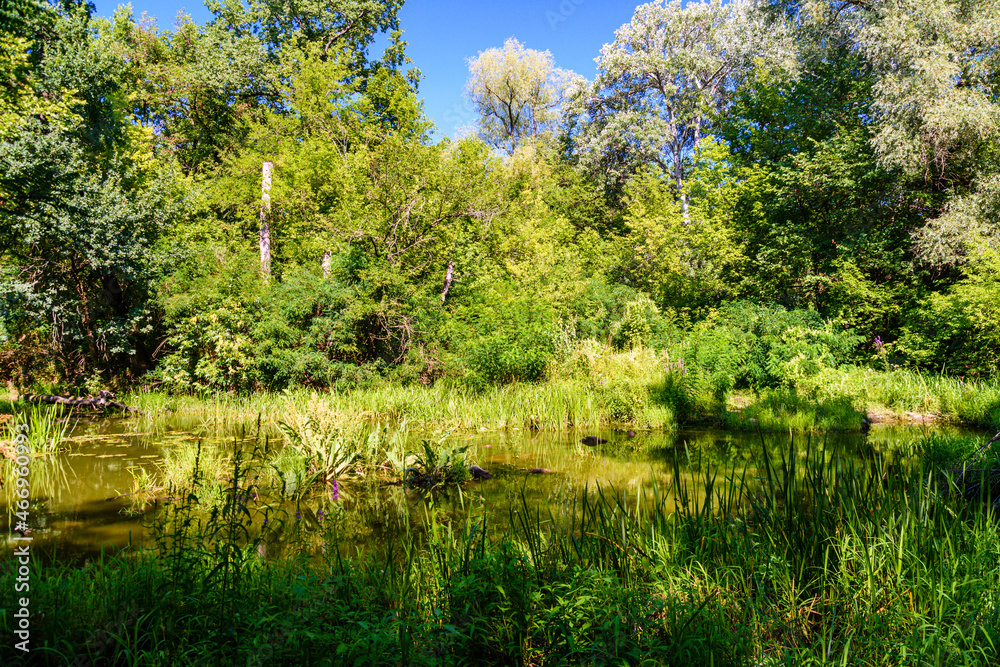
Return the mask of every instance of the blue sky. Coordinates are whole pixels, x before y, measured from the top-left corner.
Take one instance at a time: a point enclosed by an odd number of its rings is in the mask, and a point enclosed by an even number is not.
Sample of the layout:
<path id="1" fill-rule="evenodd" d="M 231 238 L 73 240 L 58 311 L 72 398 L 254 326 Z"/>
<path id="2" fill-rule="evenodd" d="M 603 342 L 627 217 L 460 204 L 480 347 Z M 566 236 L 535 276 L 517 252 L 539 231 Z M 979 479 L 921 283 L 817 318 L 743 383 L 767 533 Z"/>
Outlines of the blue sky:
<path id="1" fill-rule="evenodd" d="M 424 101 L 426 113 L 435 124 L 439 133 L 454 136 L 457 129 L 474 121 L 475 116 L 462 95 L 468 75 L 467 59 L 490 47 L 500 47 L 508 37 L 514 37 L 528 48 L 551 52 L 557 65 L 593 79 L 596 72 L 595 59 L 604 43 L 613 41 L 615 30 L 631 19 L 635 6 L 631 1 L 589 0 L 546 0 L 531 2 L 522 0 L 505 2 L 441 0 L 408 0 L 401 11 L 400 22 L 409 45 L 407 52 L 424 76 L 420 86 L 420 98 Z M 183 9 L 198 23 L 206 23 L 212 16 L 198 0 L 132 0 L 132 8 L 137 17 L 146 12 L 156 18 L 159 29 L 171 29 L 178 12 Z M 117 0 L 95 0 L 98 15 L 110 17 L 118 6 Z"/>

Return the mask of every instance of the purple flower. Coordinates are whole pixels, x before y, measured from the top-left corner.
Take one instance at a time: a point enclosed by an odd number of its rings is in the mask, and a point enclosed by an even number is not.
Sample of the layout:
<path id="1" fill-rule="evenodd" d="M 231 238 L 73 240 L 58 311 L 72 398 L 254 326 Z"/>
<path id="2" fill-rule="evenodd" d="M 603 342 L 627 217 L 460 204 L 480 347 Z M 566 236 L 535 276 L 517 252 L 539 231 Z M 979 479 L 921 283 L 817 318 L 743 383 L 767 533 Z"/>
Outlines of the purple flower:
<path id="1" fill-rule="evenodd" d="M 339 489 L 339 484 L 337 480 L 333 480 L 332 487 L 332 500 L 334 501 L 338 500 L 340 496 Z"/>
<path id="2" fill-rule="evenodd" d="M 263 521 L 263 524 L 265 527 L 268 523 L 268 519 L 265 515 L 265 517 Z"/>
<path id="3" fill-rule="evenodd" d="M 881 353 L 881 351 L 884 345 L 879 336 L 877 336 L 874 342 L 876 349 L 877 353 Z"/>
<path id="4" fill-rule="evenodd" d="M 317 510 L 317 520 L 321 522 L 324 518 L 324 514 L 322 509 Z"/>
<path id="5" fill-rule="evenodd" d="M 296 519 L 301 519 L 301 512 L 296 512 Z"/>

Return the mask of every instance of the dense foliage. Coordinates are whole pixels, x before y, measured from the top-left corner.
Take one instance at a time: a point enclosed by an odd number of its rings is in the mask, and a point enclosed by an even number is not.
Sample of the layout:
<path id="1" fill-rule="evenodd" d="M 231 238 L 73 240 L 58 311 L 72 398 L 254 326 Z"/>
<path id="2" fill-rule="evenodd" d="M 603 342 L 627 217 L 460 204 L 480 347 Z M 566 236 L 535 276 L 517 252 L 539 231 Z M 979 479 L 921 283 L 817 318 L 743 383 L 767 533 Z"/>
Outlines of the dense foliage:
<path id="1" fill-rule="evenodd" d="M 808 0 L 643 5 L 602 51 L 594 83 L 558 69 L 549 54 L 507 45 L 475 60 L 469 89 L 484 109 L 479 138 L 433 142 L 401 36 L 397 1 L 325 0 L 292 7 L 276 0 L 209 4 L 214 19 L 162 30 L 122 9 L 110 20 L 96 18 L 86 2 L 30 0 L 0 10 L 0 15 L 0 352 L 0 378 L 18 387 L 81 389 L 141 382 L 180 391 L 282 389 L 293 386 L 344 389 L 387 380 L 430 384 L 445 376 L 469 388 L 545 379 L 588 340 L 618 348 L 652 347 L 697 370 L 709 393 L 789 387 L 848 362 L 994 378 L 1000 354 L 997 225 L 1000 192 L 996 4 L 986 1 L 878 4 Z M 497 110 L 497 80 L 512 83 L 501 115 Z M 264 162 L 274 165 L 265 207 L 261 175 Z M 528 77 L 536 60 L 550 74 Z M 266 232 L 270 261 L 258 259 Z"/>

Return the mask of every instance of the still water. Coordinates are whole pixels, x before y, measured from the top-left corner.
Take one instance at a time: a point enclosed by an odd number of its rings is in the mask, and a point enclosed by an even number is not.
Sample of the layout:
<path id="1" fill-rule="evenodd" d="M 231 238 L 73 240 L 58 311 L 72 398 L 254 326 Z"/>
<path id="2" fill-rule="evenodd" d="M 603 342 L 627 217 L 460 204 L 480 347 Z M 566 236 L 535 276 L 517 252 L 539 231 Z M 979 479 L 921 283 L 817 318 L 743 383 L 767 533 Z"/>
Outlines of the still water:
<path id="1" fill-rule="evenodd" d="M 693 463 L 719 468 L 723 484 L 727 472 L 755 468 L 765 446 L 772 452 L 822 451 L 854 459 L 878 453 L 898 459 L 909 456 L 916 438 L 941 428 L 933 425 L 877 426 L 868 434 L 788 435 L 696 430 L 638 433 L 633 437 L 621 429 L 596 432 L 543 432 L 513 431 L 447 435 L 450 442 L 469 446 L 470 460 L 495 475 L 492 479 L 429 492 L 388 484 L 384 478 L 349 478 L 341 481 L 339 498 L 334 499 L 327 488 L 296 501 L 252 499 L 256 518 L 265 517 L 285 531 L 328 531 L 334 521 L 342 544 L 357 550 L 435 510 L 449 522 L 459 522 L 473 513 L 507 523 L 514 511 L 561 512 L 585 490 L 600 489 L 633 497 L 642 489 L 666 488 Z M 124 419 L 78 422 L 67 432 L 60 452 L 31 459 L 30 520 L 34 549 L 55 559 L 86 557 L 128 545 L 149 545 L 152 540 L 151 527 L 172 501 L 169 488 L 150 495 L 155 502 L 138 503 L 133 493 L 137 476 L 157 479 L 165 455 L 174 448 L 214 448 L 230 454 L 237 442 L 248 453 L 254 442 L 281 446 L 273 434 L 248 435 L 247 427 L 216 426 L 168 416 L 152 419 Z M 4 540 L 12 540 L 15 520 L 11 503 L 11 483 L 0 492 Z M 579 441 L 588 434 L 604 438 L 608 442 L 589 447 Z M 410 434 L 410 442 L 417 447 L 421 438 L 441 438 L 442 434 Z"/>

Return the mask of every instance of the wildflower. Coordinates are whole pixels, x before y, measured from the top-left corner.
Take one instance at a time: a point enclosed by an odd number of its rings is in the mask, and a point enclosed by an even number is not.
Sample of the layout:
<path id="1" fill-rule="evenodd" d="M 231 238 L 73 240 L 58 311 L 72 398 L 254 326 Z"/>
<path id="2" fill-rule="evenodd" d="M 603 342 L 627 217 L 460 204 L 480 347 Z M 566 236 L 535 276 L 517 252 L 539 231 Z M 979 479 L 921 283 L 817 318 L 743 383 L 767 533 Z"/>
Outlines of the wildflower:
<path id="1" fill-rule="evenodd" d="M 301 512 L 296 512 L 296 519 L 301 519 Z"/>
<path id="2" fill-rule="evenodd" d="M 339 484 L 337 480 L 333 480 L 332 487 L 332 500 L 334 501 L 338 500 L 340 495 L 339 492 Z"/>
<path id="3" fill-rule="evenodd" d="M 322 509 L 317 510 L 317 520 L 321 522 L 322 522 L 324 518 L 324 514 Z"/>
<path id="4" fill-rule="evenodd" d="M 885 344 L 881 341 L 880 336 L 876 336 L 876 338 L 874 342 L 876 348 L 876 352 L 880 354 L 884 345 Z"/>

